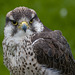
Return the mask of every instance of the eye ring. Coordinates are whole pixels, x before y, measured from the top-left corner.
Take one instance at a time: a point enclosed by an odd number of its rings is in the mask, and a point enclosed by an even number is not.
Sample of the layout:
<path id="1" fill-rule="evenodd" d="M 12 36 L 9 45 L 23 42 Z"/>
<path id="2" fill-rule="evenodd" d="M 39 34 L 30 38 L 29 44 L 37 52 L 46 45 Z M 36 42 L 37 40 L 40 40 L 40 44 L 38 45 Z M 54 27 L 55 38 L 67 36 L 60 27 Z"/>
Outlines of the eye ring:
<path id="1" fill-rule="evenodd" d="M 12 22 L 14 26 L 15 24 L 15 26 L 19 24 L 14 20 Z"/>

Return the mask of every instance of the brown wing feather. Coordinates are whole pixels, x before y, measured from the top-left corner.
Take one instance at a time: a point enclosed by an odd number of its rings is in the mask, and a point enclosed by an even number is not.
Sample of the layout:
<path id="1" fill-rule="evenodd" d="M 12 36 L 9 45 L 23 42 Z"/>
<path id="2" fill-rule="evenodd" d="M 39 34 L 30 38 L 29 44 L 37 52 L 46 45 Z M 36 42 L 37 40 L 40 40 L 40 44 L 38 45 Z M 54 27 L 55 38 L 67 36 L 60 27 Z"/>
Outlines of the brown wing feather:
<path id="1" fill-rule="evenodd" d="M 74 73 L 75 69 L 75 63 L 72 55 L 71 50 L 69 46 L 69 45 L 64 37 L 63 37 L 61 32 L 56 30 L 56 31 L 47 32 L 43 32 L 39 34 L 36 34 L 36 35 L 32 37 L 32 42 L 36 41 L 35 40 L 39 39 L 34 45 L 33 44 L 34 52 L 35 52 L 37 61 L 41 64 L 45 64 L 48 68 L 51 68 L 61 70 L 61 73 L 64 75 L 75 75 L 75 71 Z M 42 39 L 41 39 L 38 38 L 44 38 Z"/>

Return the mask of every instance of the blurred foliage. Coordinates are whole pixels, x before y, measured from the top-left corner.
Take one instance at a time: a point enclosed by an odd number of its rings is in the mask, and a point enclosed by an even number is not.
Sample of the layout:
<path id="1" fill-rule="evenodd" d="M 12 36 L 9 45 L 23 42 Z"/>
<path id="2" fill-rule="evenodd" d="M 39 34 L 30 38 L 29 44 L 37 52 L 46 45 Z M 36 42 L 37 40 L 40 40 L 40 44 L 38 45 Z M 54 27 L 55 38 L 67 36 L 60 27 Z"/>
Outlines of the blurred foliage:
<path id="1" fill-rule="evenodd" d="M 0 0 L 0 75 L 8 75 L 10 74 L 6 67 L 3 65 L 3 56 L 2 45 L 2 41 L 4 37 L 4 32 L 3 34 L 5 23 L 5 19 L 6 13 L 15 8 L 16 7 L 20 6 L 24 6 L 34 9 L 37 13 L 38 16 L 41 20 L 43 24 L 52 30 L 61 30 L 63 34 L 66 38 L 68 42 L 69 43 L 74 57 L 75 57 L 75 47 L 74 49 L 75 45 L 75 0 L 58 0 L 60 1 L 54 0 Z"/>

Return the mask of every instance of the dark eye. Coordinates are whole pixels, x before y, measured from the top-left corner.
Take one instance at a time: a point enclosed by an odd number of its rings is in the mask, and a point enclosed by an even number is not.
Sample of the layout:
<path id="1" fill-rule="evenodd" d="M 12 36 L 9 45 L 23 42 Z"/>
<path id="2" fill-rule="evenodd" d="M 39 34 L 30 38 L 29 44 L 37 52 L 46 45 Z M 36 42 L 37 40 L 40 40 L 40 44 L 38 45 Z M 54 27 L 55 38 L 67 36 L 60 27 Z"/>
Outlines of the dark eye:
<path id="1" fill-rule="evenodd" d="M 33 23 L 33 19 L 31 19 L 29 23 L 32 24 Z"/>
<path id="2" fill-rule="evenodd" d="M 11 22 L 15 25 L 18 25 L 18 23 L 14 20 Z"/>

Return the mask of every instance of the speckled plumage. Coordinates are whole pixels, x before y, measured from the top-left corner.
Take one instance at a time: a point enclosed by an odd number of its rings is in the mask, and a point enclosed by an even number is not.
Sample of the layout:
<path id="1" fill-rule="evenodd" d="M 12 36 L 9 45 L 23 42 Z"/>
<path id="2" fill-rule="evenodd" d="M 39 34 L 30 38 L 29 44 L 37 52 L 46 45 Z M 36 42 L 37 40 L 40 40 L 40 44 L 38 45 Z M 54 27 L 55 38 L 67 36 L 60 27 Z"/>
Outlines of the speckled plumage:
<path id="1" fill-rule="evenodd" d="M 4 63 L 9 70 L 12 75 L 75 75 L 75 62 L 72 55 L 70 48 L 65 38 L 63 37 L 61 32 L 56 30 L 57 31 L 52 31 L 44 26 L 41 22 L 37 16 L 35 11 L 31 9 L 24 7 L 19 7 L 9 12 L 6 16 L 6 23 L 4 31 L 4 35 L 5 35 L 3 42 L 4 61 Z M 26 32 L 23 30 L 18 28 L 18 27 L 22 21 L 26 21 L 30 27 L 30 28 L 26 30 Z M 12 24 L 13 19 L 14 20 L 18 23 L 16 26 Z M 30 20 L 31 20 L 33 19 L 32 23 L 30 25 Z"/>
<path id="2" fill-rule="evenodd" d="M 40 69 L 39 65 L 36 60 L 37 59 L 33 59 L 35 58 L 35 53 L 34 55 L 33 50 L 30 38 L 28 37 L 22 37 L 24 38 L 20 39 L 18 43 L 15 42 L 13 38 L 11 41 L 11 38 L 9 42 L 8 43 L 9 37 L 8 39 L 3 41 L 4 49 L 3 50 L 5 54 L 4 55 L 4 63 L 8 68 L 13 75 L 37 75 L 37 72 L 35 71 L 41 71 L 38 69 Z"/>

